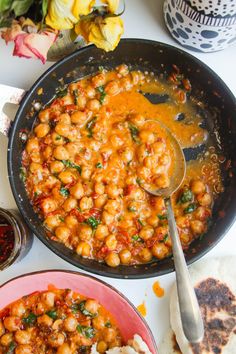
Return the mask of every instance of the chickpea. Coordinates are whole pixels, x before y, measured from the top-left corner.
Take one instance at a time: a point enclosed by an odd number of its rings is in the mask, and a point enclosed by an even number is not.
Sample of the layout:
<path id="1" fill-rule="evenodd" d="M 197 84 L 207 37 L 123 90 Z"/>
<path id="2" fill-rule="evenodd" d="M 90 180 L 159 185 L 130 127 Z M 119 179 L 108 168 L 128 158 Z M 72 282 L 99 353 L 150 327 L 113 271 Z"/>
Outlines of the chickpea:
<path id="1" fill-rule="evenodd" d="M 170 180 L 167 174 L 161 174 L 155 178 L 154 181 L 155 185 L 159 188 L 168 188 L 170 185 Z"/>
<path id="2" fill-rule="evenodd" d="M 130 264 L 132 256 L 130 251 L 127 249 L 123 249 L 119 254 L 120 260 L 122 264 L 126 265 Z"/>
<path id="3" fill-rule="evenodd" d="M 67 343 L 65 343 L 61 345 L 57 350 L 57 354 L 72 354 L 72 349 L 71 351 L 69 344 Z"/>
<path id="4" fill-rule="evenodd" d="M 163 155 L 159 157 L 160 168 L 162 168 L 162 166 L 168 166 L 170 164 L 171 158 L 170 160 L 170 155 L 167 153 L 163 153 L 165 154 L 161 154 Z"/>
<path id="5" fill-rule="evenodd" d="M 153 132 L 149 130 L 144 130 L 144 129 L 140 131 L 139 135 L 140 139 L 143 142 L 141 143 L 153 144 L 155 142 L 156 138 L 154 133 Z"/>
<path id="6" fill-rule="evenodd" d="M 96 87 L 103 86 L 105 83 L 105 75 L 104 73 L 100 73 L 96 75 L 91 79 L 91 81 L 94 87 Z"/>
<path id="7" fill-rule="evenodd" d="M 141 180 L 148 180 L 151 176 L 151 172 L 150 168 L 143 166 L 141 167 L 139 167 L 137 171 L 139 178 L 141 178 Z M 146 156 L 145 160 L 145 162 L 147 158 Z"/>
<path id="8" fill-rule="evenodd" d="M 52 141 L 54 145 L 59 146 L 64 144 L 65 142 L 64 138 L 62 136 L 55 132 L 54 131 L 51 135 Z"/>
<path id="9" fill-rule="evenodd" d="M 79 236 L 81 240 L 85 241 L 90 240 L 93 234 L 92 228 L 88 225 L 81 225 L 79 231 Z"/>
<path id="10" fill-rule="evenodd" d="M 120 74 L 120 75 L 125 76 L 129 73 L 129 69 L 127 65 L 126 64 L 122 64 L 116 67 L 117 72 Z"/>
<path id="11" fill-rule="evenodd" d="M 71 315 L 67 317 L 64 321 L 64 329 L 69 332 L 73 332 L 75 331 L 78 324 L 77 319 L 73 316 Z"/>
<path id="12" fill-rule="evenodd" d="M 160 156 L 162 155 L 166 148 L 166 144 L 164 142 L 160 141 L 155 141 L 157 142 L 154 142 L 151 146 L 152 149 L 155 154 L 155 155 Z"/>
<path id="13" fill-rule="evenodd" d="M 115 183 L 109 183 L 106 187 L 106 192 L 109 197 L 110 198 L 115 199 L 121 195 L 123 191 L 122 190 L 122 189 L 118 187 Z"/>
<path id="14" fill-rule="evenodd" d="M 56 161 L 52 161 L 50 164 L 50 170 L 52 174 L 59 173 L 63 170 L 64 166 L 62 162 L 60 161 L 54 160 Z"/>
<path id="15" fill-rule="evenodd" d="M 22 344 L 18 346 L 17 346 L 15 350 L 15 354 L 33 354 L 33 349 L 31 345 L 27 344 Z"/>
<path id="16" fill-rule="evenodd" d="M 105 187 L 103 183 L 101 182 L 96 182 L 94 186 L 95 193 L 103 195 L 101 194 L 104 194 L 105 190 Z"/>
<path id="17" fill-rule="evenodd" d="M 194 213 L 195 218 L 201 221 L 203 221 L 207 219 L 211 214 L 211 213 L 210 209 L 206 208 L 202 206 L 199 206 Z"/>
<path id="18" fill-rule="evenodd" d="M 96 91 L 92 86 L 88 86 L 85 91 L 86 91 L 86 93 L 87 97 L 91 99 L 95 97 L 96 95 Z"/>
<path id="19" fill-rule="evenodd" d="M 20 329 L 21 321 L 19 317 L 13 316 L 7 316 L 9 317 L 5 317 L 4 321 L 4 325 L 7 330 L 11 332 L 16 331 Z"/>
<path id="20" fill-rule="evenodd" d="M 100 306 L 97 300 L 91 299 L 87 299 L 84 306 L 86 310 L 92 314 L 97 314 L 98 310 Z"/>
<path id="21" fill-rule="evenodd" d="M 93 206 L 93 199 L 90 197 L 83 197 L 80 201 L 79 205 L 82 210 L 84 210 L 91 209 Z"/>
<path id="22" fill-rule="evenodd" d="M 102 330 L 105 326 L 105 321 L 103 316 L 99 316 L 95 317 L 92 321 L 92 325 L 95 329 L 100 330 Z"/>
<path id="23" fill-rule="evenodd" d="M 72 112 L 71 118 L 71 122 L 75 124 L 79 124 L 78 123 L 82 124 L 87 120 L 87 116 L 86 112 L 81 111 L 77 111 L 73 113 Z"/>
<path id="24" fill-rule="evenodd" d="M 143 262 L 147 262 L 151 261 L 152 257 L 152 252 L 147 248 L 143 248 L 139 253 L 138 255 L 141 261 Z"/>
<path id="25" fill-rule="evenodd" d="M 66 212 L 70 212 L 71 210 L 76 208 L 77 206 L 77 200 L 74 198 L 70 197 L 68 198 L 67 198 L 63 204 L 62 208 L 63 206 L 63 208 Z"/>
<path id="26" fill-rule="evenodd" d="M 136 186 L 136 188 L 132 190 L 130 194 L 129 195 L 130 198 L 137 200 L 143 200 L 145 197 L 145 192 L 140 188 Z"/>
<path id="27" fill-rule="evenodd" d="M 114 341 L 116 337 L 117 333 L 115 329 L 111 327 L 112 328 L 104 328 L 103 333 L 103 337 L 106 342 L 110 343 Z"/>
<path id="28" fill-rule="evenodd" d="M 157 214 L 161 214 L 166 211 L 165 202 L 163 198 L 161 197 L 156 197 L 152 199 L 152 205 L 155 210 L 156 210 Z"/>
<path id="29" fill-rule="evenodd" d="M 68 239 L 71 233 L 70 229 L 68 227 L 64 226 L 58 226 L 55 230 L 55 234 L 58 239 L 63 242 L 66 242 Z"/>
<path id="30" fill-rule="evenodd" d="M 50 109 L 45 109 L 41 111 L 40 111 L 38 116 L 40 121 L 43 123 L 47 123 L 49 121 L 50 115 Z"/>
<path id="31" fill-rule="evenodd" d="M 0 339 L 0 341 L 1 345 L 5 346 L 9 346 L 9 345 L 13 340 L 13 333 L 7 333 L 3 335 L 2 335 Z"/>
<path id="32" fill-rule="evenodd" d="M 48 229 L 52 230 L 56 228 L 56 227 L 60 225 L 61 222 L 58 216 L 59 215 L 49 215 L 49 217 L 48 215 L 44 221 L 44 223 Z"/>
<path id="33" fill-rule="evenodd" d="M 114 215 L 109 213 L 110 212 L 104 211 L 103 210 L 102 217 L 102 222 L 107 225 L 111 224 L 114 220 L 115 215 L 114 217 Z"/>
<path id="34" fill-rule="evenodd" d="M 20 330 L 16 331 L 15 336 L 15 340 L 18 342 L 16 343 L 23 344 L 29 344 L 31 337 L 31 333 L 29 331 L 23 330 Z"/>
<path id="35" fill-rule="evenodd" d="M 111 251 L 115 250 L 117 246 L 117 240 L 115 235 L 112 234 L 108 236 L 105 239 L 105 243 L 108 249 Z"/>
<path id="36" fill-rule="evenodd" d="M 56 133 L 60 135 L 60 136 L 67 137 L 68 137 L 68 136 L 70 132 L 71 125 L 64 123 L 58 123 L 55 127 L 55 129 Z"/>
<path id="37" fill-rule="evenodd" d="M 23 316 L 26 310 L 24 303 L 22 301 L 18 301 L 12 305 L 11 308 L 11 315 L 14 316 L 20 317 Z"/>
<path id="38" fill-rule="evenodd" d="M 0 320 L 0 338 L 5 332 L 5 330 L 2 320 Z"/>
<path id="39" fill-rule="evenodd" d="M 38 151 L 39 149 L 39 142 L 37 138 L 36 137 L 28 139 L 26 146 L 26 149 L 27 153 L 30 153 L 34 151 L 34 150 Z"/>
<path id="40" fill-rule="evenodd" d="M 70 188 L 70 194 L 76 198 L 76 199 L 80 199 L 84 196 L 84 192 L 83 185 L 82 186 L 81 182 L 79 182 L 74 185 L 74 186 Z"/>
<path id="41" fill-rule="evenodd" d="M 99 240 L 103 240 L 105 237 L 109 235 L 108 227 L 107 226 L 103 224 L 99 224 L 95 232 L 95 238 Z"/>
<path id="42" fill-rule="evenodd" d="M 111 252 L 106 256 L 105 261 L 106 262 L 108 266 L 112 267 L 116 267 L 119 266 L 120 262 L 120 259 L 117 253 L 113 252 Z"/>
<path id="43" fill-rule="evenodd" d="M 48 197 L 44 199 L 43 199 L 41 203 L 41 208 L 44 214 L 47 214 L 56 210 L 58 206 L 58 204 L 56 200 L 52 198 Z"/>
<path id="44" fill-rule="evenodd" d="M 131 89 L 133 85 L 129 77 L 123 77 L 125 78 L 121 78 L 120 83 L 122 89 L 126 91 L 132 90 Z"/>
<path id="45" fill-rule="evenodd" d="M 205 232 L 205 226 L 203 222 L 199 220 L 192 220 L 194 221 L 190 221 L 190 227 L 193 233 L 193 234 L 198 235 L 199 235 Z"/>
<path id="46" fill-rule="evenodd" d="M 105 87 L 105 91 L 108 95 L 113 96 L 117 95 L 120 91 L 120 87 L 118 82 L 116 81 L 111 81 L 107 83 Z"/>
<path id="47" fill-rule="evenodd" d="M 46 136 L 49 132 L 50 130 L 50 126 L 46 123 L 41 123 L 39 124 L 38 124 L 34 130 L 35 133 L 38 138 L 42 138 Z"/>
<path id="48" fill-rule="evenodd" d="M 81 111 L 82 110 L 85 109 L 85 108 L 87 101 L 86 97 L 81 95 L 79 95 L 79 97 L 77 99 L 77 105 Z"/>
<path id="49" fill-rule="evenodd" d="M 123 139 L 118 135 L 116 134 L 114 134 L 110 136 L 110 142 L 114 148 L 118 148 L 122 146 L 124 143 Z"/>
<path id="50" fill-rule="evenodd" d="M 63 103 L 61 104 L 65 105 L 69 105 L 74 103 L 73 99 L 71 95 L 68 94 L 63 97 L 61 99 Z"/>
<path id="51" fill-rule="evenodd" d="M 65 338 L 63 334 L 61 333 L 60 333 L 55 332 L 51 334 L 48 338 L 48 342 L 50 346 L 56 348 L 61 346 L 64 342 Z"/>
<path id="52" fill-rule="evenodd" d="M 133 158 L 134 154 L 133 150 L 130 148 L 126 147 L 124 150 L 123 148 L 120 154 L 122 159 L 122 161 L 124 161 L 126 163 L 130 162 Z"/>
<path id="53" fill-rule="evenodd" d="M 149 169 L 154 169 L 154 171 L 155 171 L 158 164 L 158 160 L 156 156 L 154 154 L 153 156 L 149 156 L 145 157 L 145 159 L 143 161 L 144 166 L 148 168 Z"/>
<path id="54" fill-rule="evenodd" d="M 81 174 L 81 178 L 84 180 L 90 180 L 90 179 L 92 172 L 92 168 L 90 167 L 83 167 Z"/>
<path id="55" fill-rule="evenodd" d="M 56 159 L 61 160 L 68 160 L 69 158 L 69 154 L 65 147 L 63 146 L 57 146 L 53 151 L 53 155 Z"/>
<path id="56" fill-rule="evenodd" d="M 100 353 L 105 353 L 105 352 L 108 348 L 108 346 L 106 342 L 104 341 L 99 341 L 97 344 L 96 350 Z"/>
<path id="57" fill-rule="evenodd" d="M 94 112 L 97 112 L 100 108 L 101 107 L 100 102 L 96 99 L 92 99 L 88 101 L 87 106 L 88 109 Z"/>
<path id="58" fill-rule="evenodd" d="M 106 202 L 107 200 L 107 195 L 103 194 L 104 195 L 101 195 L 97 198 L 94 200 L 95 207 L 98 208 L 102 208 Z"/>
<path id="59" fill-rule="evenodd" d="M 143 115 L 139 114 L 132 114 L 130 117 L 130 121 L 135 125 L 139 127 L 139 126 L 143 125 L 145 121 L 145 117 Z"/>
<path id="60" fill-rule="evenodd" d="M 75 173 L 70 170 L 65 170 L 61 172 L 58 176 L 58 177 L 64 185 L 65 184 L 70 184 L 75 181 L 76 178 Z"/>
<path id="61" fill-rule="evenodd" d="M 152 237 L 154 233 L 154 231 L 153 227 L 151 227 L 147 225 L 147 226 L 142 227 L 141 231 L 139 232 L 139 236 L 144 240 L 146 240 Z"/>
<path id="62" fill-rule="evenodd" d="M 76 249 L 76 253 L 79 255 L 82 255 L 84 257 L 89 257 L 91 252 L 91 248 L 89 244 L 87 242 L 83 241 L 80 241 Z"/>
<path id="63" fill-rule="evenodd" d="M 109 349 L 117 347 L 121 347 L 122 345 L 121 339 L 116 337 L 114 341 L 112 341 L 109 345 Z"/>
<path id="64" fill-rule="evenodd" d="M 45 315 L 40 316 L 37 318 L 37 322 L 39 325 L 43 325 L 46 326 L 51 327 L 53 323 L 53 319 L 48 316 L 49 315 L 43 314 Z"/>
<path id="65" fill-rule="evenodd" d="M 120 211 L 121 207 L 120 201 L 116 200 L 114 200 L 110 199 L 110 201 L 109 199 L 104 207 L 104 211 L 105 210 L 110 213 L 110 214 L 115 215 Z"/>
<path id="66" fill-rule="evenodd" d="M 148 224 L 154 227 L 157 227 L 159 222 L 159 219 L 157 215 L 153 214 L 154 215 L 149 216 L 147 219 Z"/>
<path id="67" fill-rule="evenodd" d="M 197 199 L 199 203 L 201 206 L 205 206 L 206 207 L 211 205 L 212 201 L 211 195 L 208 193 L 202 193 L 197 195 Z"/>
<path id="68" fill-rule="evenodd" d="M 69 124 L 71 123 L 71 119 L 69 114 L 67 113 L 62 113 L 61 115 L 60 113 L 59 120 L 60 123 Z"/>
<path id="69" fill-rule="evenodd" d="M 42 299 L 42 300 L 47 307 L 52 308 L 54 306 L 55 298 L 55 294 L 52 292 L 46 292 L 44 293 L 43 293 L 41 297 Z"/>
<path id="70" fill-rule="evenodd" d="M 200 180 L 192 180 L 190 185 L 191 189 L 194 194 L 200 194 L 205 192 L 206 188 L 204 183 Z"/>
<path id="71" fill-rule="evenodd" d="M 146 144 L 141 144 L 137 149 L 137 156 L 140 163 L 142 163 L 146 156 L 147 157 L 149 154 L 149 152 L 146 146 Z"/>
<path id="72" fill-rule="evenodd" d="M 79 224 L 78 220 L 77 220 L 76 216 L 71 215 L 67 215 L 65 218 L 65 222 L 67 227 L 71 229 L 72 229 L 78 226 Z"/>
<path id="73" fill-rule="evenodd" d="M 140 76 L 138 72 L 132 71 L 131 74 L 132 80 L 134 85 L 137 85 L 140 79 Z"/>
<path id="74" fill-rule="evenodd" d="M 152 249 L 152 253 L 156 258 L 161 259 L 165 258 L 168 255 L 169 251 L 168 247 L 163 243 L 159 243 L 157 242 L 153 245 Z"/>

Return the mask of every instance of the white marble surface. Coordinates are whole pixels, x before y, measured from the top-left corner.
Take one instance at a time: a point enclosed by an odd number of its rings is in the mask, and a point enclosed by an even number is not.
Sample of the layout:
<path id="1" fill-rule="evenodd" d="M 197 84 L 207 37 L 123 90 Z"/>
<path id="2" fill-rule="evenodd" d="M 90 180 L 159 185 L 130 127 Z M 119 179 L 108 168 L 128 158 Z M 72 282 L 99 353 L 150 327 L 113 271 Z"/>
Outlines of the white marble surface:
<path id="1" fill-rule="evenodd" d="M 168 301 L 169 290 L 174 279 L 174 273 L 157 278 L 165 290 L 165 296 L 162 298 L 157 298 L 152 291 L 152 285 L 156 279 L 125 281 L 127 280 L 116 280 L 108 278 L 103 278 L 103 280 L 113 285 L 122 292 L 137 306 L 145 300 L 147 311 L 146 319 L 152 330 L 158 345 L 169 324 Z M 126 0 L 126 12 L 123 17 L 125 22 L 125 33 L 124 37 L 135 38 L 145 38 L 160 41 L 171 44 L 175 46 L 180 46 L 172 38 L 166 30 L 162 14 L 162 10 L 163 0 Z M 28 89 L 33 83 L 52 63 L 47 63 L 43 65 L 38 61 L 17 58 L 11 56 L 12 46 L 5 46 L 4 42 L 0 40 L 0 83 Z M 35 238 L 32 250 L 19 264 L 14 265 L 0 274 L 0 284 L 20 274 L 43 269 L 65 269 L 76 270 L 76 268 L 62 260 L 47 249 L 39 240 Z M 225 82 L 236 96 L 235 64 L 236 62 L 236 46 L 223 51 L 209 54 L 201 54 L 191 53 L 211 67 Z M 0 206 L 6 208 L 15 207 L 15 203 L 10 188 L 7 175 L 6 163 L 7 145 L 7 138 L 0 135 Z M 222 241 L 210 252 L 204 258 L 211 257 L 218 255 L 236 255 L 236 225 L 234 225 Z"/>

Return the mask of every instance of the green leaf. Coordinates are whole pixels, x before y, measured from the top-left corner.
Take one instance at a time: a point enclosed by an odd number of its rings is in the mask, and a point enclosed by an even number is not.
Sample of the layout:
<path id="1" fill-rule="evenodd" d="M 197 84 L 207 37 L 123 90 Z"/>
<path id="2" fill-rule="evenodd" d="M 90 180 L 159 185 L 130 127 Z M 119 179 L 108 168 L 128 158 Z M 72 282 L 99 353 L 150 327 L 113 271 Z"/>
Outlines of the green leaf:
<path id="1" fill-rule="evenodd" d="M 42 0 L 42 17 L 43 17 L 42 21 L 43 21 L 47 13 L 48 7 L 48 0 Z"/>
<path id="2" fill-rule="evenodd" d="M 70 194 L 68 189 L 67 188 L 63 188 L 63 186 L 60 190 L 60 194 L 65 197 L 68 197 L 69 195 Z"/>
<path id="3" fill-rule="evenodd" d="M 72 303 L 71 310 L 74 315 L 75 314 L 79 311 L 79 304 L 78 303 L 74 303 L 73 305 Z"/>
<path id="4" fill-rule="evenodd" d="M 134 142 L 139 143 L 139 141 L 138 136 L 139 132 L 138 128 L 130 123 L 129 124 L 129 128 L 131 136 Z"/>
<path id="5" fill-rule="evenodd" d="M 157 215 L 160 220 L 167 220 L 167 215 L 161 215 L 159 214 Z"/>
<path id="6" fill-rule="evenodd" d="M 78 325 L 77 327 L 77 331 L 83 335 L 87 337 L 85 338 L 93 338 L 95 334 L 95 331 L 93 327 L 89 327 L 81 325 Z"/>
<path id="7" fill-rule="evenodd" d="M 33 3 L 35 1 L 31 0 L 14 0 L 11 7 L 11 10 L 13 10 L 15 14 L 15 16 L 21 16 L 25 14 L 29 9 Z"/>
<path id="8" fill-rule="evenodd" d="M 190 203 L 184 210 L 184 212 L 185 214 L 190 213 L 192 213 L 196 208 L 197 207 L 195 203 Z"/>
<path id="9" fill-rule="evenodd" d="M 59 87 L 56 91 L 56 97 L 61 98 L 67 95 L 68 91 L 67 87 Z"/>
<path id="10" fill-rule="evenodd" d="M 78 98 L 79 96 L 78 89 L 74 89 L 76 90 L 73 90 L 74 98 L 74 104 L 77 105 L 78 105 Z"/>
<path id="11" fill-rule="evenodd" d="M 138 219 L 138 221 L 141 226 L 145 226 L 144 222 L 140 219 Z"/>
<path id="12" fill-rule="evenodd" d="M 137 242 L 141 242 L 142 244 L 143 240 L 143 239 L 138 236 L 140 235 L 134 235 L 133 237 L 132 235 L 132 240 Z"/>
<path id="13" fill-rule="evenodd" d="M 100 220 L 97 219 L 91 216 L 92 217 L 90 217 L 84 222 L 91 226 L 94 231 L 98 226 L 100 224 Z"/>
<path id="14" fill-rule="evenodd" d="M 12 2 L 12 0 L 0 0 L 0 13 L 5 11 L 9 9 L 10 9 Z"/>
<path id="15" fill-rule="evenodd" d="M 80 302 L 78 306 L 81 313 L 86 316 L 89 317 L 96 317 L 96 314 L 93 314 L 86 309 L 85 306 L 86 301 L 81 301 L 83 302 Z"/>
<path id="16" fill-rule="evenodd" d="M 111 328 L 111 324 L 110 321 L 108 321 L 105 323 L 105 327 L 110 328 Z"/>
<path id="17" fill-rule="evenodd" d="M 64 222 L 64 218 L 60 216 L 59 215 L 59 220 L 63 222 Z"/>
<path id="18" fill-rule="evenodd" d="M 90 139 L 93 135 L 93 129 L 96 121 L 96 117 L 93 118 L 93 119 L 89 121 L 86 125 L 86 128 L 88 132 L 88 136 Z"/>
<path id="19" fill-rule="evenodd" d="M 72 162 L 68 160 L 62 160 L 62 162 L 65 166 L 66 167 L 75 168 L 79 173 L 80 175 L 82 171 L 82 169 L 80 165 L 77 165 Z"/>
<path id="20" fill-rule="evenodd" d="M 169 236 L 168 234 L 165 234 L 162 240 L 159 241 L 163 243 L 166 242 Z"/>
<path id="21" fill-rule="evenodd" d="M 8 349 L 6 353 L 6 354 L 10 354 L 14 352 L 14 348 L 15 349 L 17 345 L 16 344 L 13 340 L 9 345 Z"/>
<path id="22" fill-rule="evenodd" d="M 129 210 L 127 211 L 134 212 L 136 211 L 136 208 L 131 206 L 130 205 L 127 209 Z"/>
<path id="23" fill-rule="evenodd" d="M 37 318 L 37 316 L 33 313 L 29 313 L 29 315 L 28 316 L 23 318 L 22 321 L 25 325 L 30 326 L 31 326 L 36 322 Z"/>
<path id="24" fill-rule="evenodd" d="M 184 204 L 184 203 L 192 201 L 193 197 L 193 195 L 191 191 L 192 190 L 186 189 L 185 189 L 180 196 L 177 202 L 179 204 Z"/>
<path id="25" fill-rule="evenodd" d="M 106 93 L 104 87 L 105 86 L 101 86 L 97 87 L 97 90 L 100 94 L 100 103 L 103 104 L 104 102 L 105 96 L 106 98 Z"/>
<path id="26" fill-rule="evenodd" d="M 99 169 L 103 168 L 103 167 L 102 163 L 98 162 L 96 165 L 96 168 L 100 168 Z"/>
<path id="27" fill-rule="evenodd" d="M 51 311 L 47 311 L 46 314 L 51 318 L 54 320 L 56 320 L 58 316 L 57 315 L 57 311 L 55 310 L 49 310 Z"/>

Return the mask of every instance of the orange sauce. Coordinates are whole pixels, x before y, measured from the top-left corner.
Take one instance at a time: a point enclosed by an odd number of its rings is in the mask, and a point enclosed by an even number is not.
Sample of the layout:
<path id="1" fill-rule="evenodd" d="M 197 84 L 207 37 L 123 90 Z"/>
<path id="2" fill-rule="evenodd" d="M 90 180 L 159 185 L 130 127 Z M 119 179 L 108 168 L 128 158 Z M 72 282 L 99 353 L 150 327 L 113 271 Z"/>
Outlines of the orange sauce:
<path id="1" fill-rule="evenodd" d="M 147 315 L 147 311 L 145 301 L 143 301 L 139 306 L 138 304 L 137 309 L 142 316 L 145 317 Z"/>
<path id="2" fill-rule="evenodd" d="M 153 291 L 158 298 L 159 296 L 159 298 L 164 296 L 165 293 L 164 288 L 161 287 L 159 282 L 157 281 L 155 282 L 154 282 L 152 287 Z"/>

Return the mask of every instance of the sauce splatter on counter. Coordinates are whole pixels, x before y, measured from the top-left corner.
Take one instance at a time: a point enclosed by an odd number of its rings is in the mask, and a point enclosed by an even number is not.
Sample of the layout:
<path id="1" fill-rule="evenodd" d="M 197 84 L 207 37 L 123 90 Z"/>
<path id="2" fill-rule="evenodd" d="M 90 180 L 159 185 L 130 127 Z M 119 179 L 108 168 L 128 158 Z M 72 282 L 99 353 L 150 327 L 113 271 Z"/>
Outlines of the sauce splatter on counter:
<path id="1" fill-rule="evenodd" d="M 144 300 L 140 305 L 137 306 L 137 309 L 142 316 L 145 317 L 147 314 L 146 305 Z"/>
<path id="2" fill-rule="evenodd" d="M 154 281 L 152 288 L 155 295 L 160 298 L 161 297 L 163 297 L 165 293 L 164 288 L 161 287 L 158 281 L 156 281 L 155 283 Z"/>

